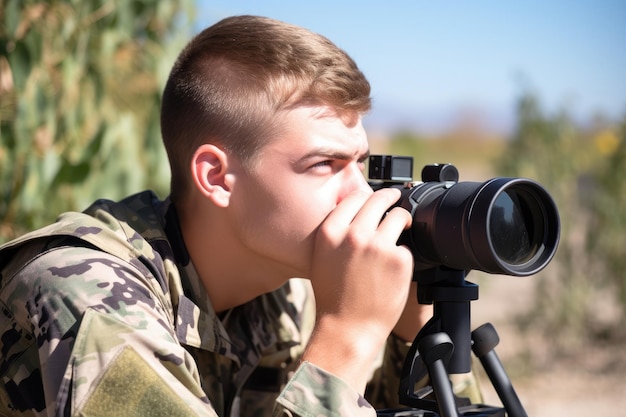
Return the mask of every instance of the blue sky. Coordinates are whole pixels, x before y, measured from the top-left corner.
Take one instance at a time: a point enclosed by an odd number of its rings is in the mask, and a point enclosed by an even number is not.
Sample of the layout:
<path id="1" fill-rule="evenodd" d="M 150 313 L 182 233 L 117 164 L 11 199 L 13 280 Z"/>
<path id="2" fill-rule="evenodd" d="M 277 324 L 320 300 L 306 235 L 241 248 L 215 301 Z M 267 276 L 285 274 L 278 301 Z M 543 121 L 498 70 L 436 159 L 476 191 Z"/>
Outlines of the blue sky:
<path id="1" fill-rule="evenodd" d="M 310 2 L 280 1 L 198 0 L 198 27 L 207 26 L 228 15 L 253 14 L 268 16 L 303 26 L 327 36 L 351 55 L 371 82 L 374 110 L 365 122 L 372 128 L 391 128 L 410 127 L 427 131 L 440 130 L 464 114 L 478 114 L 489 127 L 507 131 L 512 126 L 515 102 L 523 90 L 529 88 L 537 94 L 546 112 L 555 112 L 564 108 L 583 123 L 599 113 L 613 119 L 626 115 L 626 1 L 616 0 L 573 1 L 559 0 L 548 1 L 530 0 L 511 2 L 490 0 L 462 1 L 364 1 L 319 0 Z"/>

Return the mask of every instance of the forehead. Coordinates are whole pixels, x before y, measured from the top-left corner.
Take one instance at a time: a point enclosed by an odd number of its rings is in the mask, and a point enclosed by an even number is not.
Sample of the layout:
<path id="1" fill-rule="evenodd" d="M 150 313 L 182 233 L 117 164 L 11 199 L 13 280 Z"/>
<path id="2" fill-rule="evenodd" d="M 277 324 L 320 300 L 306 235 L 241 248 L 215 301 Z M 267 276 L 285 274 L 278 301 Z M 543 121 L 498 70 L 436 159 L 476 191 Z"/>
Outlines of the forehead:
<path id="1" fill-rule="evenodd" d="M 295 108 L 285 112 L 281 117 L 282 123 L 278 133 L 265 147 L 268 152 L 280 151 L 284 154 L 299 154 L 324 149 L 330 152 L 338 152 L 356 156 L 368 151 L 367 135 L 363 127 L 360 115 L 355 113 L 348 115 L 340 115 L 329 107 L 323 106 L 308 106 Z"/>

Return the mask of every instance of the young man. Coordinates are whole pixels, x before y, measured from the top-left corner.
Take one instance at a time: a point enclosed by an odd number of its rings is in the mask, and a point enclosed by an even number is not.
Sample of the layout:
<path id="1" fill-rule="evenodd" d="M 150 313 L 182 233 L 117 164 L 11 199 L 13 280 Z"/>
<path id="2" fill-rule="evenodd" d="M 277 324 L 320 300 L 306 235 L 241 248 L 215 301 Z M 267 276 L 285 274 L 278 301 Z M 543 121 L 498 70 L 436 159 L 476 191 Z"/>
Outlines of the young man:
<path id="1" fill-rule="evenodd" d="M 271 415 L 375 415 L 374 407 L 363 398 L 367 386 L 369 400 L 378 407 L 395 405 L 398 373 L 406 348 L 430 313 L 416 302 L 411 284 L 412 256 L 408 248 L 395 245 L 400 234 L 412 221 L 404 209 L 388 209 L 400 198 L 398 190 L 386 189 L 373 193 L 362 176 L 362 165 L 370 152 L 360 117 L 370 109 L 369 84 L 352 60 L 326 38 L 297 27 L 266 18 L 242 16 L 225 19 L 199 34 L 182 52 L 165 87 L 162 109 L 162 132 L 172 171 L 171 196 L 163 202 L 147 191 L 118 202 L 97 201 L 83 213 L 66 213 L 54 224 L 5 245 L 0 253 L 2 315 L 0 325 L 0 415 Z M 373 363 L 387 340 L 383 365 L 371 379 Z"/>

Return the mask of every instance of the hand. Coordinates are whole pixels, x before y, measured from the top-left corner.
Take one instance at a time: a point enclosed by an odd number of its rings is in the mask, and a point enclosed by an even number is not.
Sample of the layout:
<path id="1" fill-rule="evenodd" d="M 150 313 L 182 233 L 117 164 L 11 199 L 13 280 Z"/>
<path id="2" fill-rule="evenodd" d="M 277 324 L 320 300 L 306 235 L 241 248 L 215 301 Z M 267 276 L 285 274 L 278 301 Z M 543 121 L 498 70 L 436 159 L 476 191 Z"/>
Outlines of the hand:
<path id="1" fill-rule="evenodd" d="M 343 200 L 321 225 L 317 233 L 313 257 L 313 267 L 310 276 L 316 299 L 317 319 L 313 334 L 303 358 L 344 379 L 359 391 L 364 390 L 372 363 L 382 345 L 397 322 L 407 302 L 413 264 L 409 249 L 396 243 L 402 231 L 411 225 L 411 215 L 403 208 L 394 208 L 385 215 L 390 206 L 400 198 L 399 190 L 389 188 L 380 190 L 372 194 L 361 192 L 354 193 Z"/>

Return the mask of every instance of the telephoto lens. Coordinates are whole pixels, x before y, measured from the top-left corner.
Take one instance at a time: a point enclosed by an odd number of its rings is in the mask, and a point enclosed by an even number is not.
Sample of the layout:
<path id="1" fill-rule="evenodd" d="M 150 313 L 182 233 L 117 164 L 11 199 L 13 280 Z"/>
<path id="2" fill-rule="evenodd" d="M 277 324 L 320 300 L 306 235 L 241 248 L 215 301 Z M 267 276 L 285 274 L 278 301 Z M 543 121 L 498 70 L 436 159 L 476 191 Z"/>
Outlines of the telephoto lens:
<path id="1" fill-rule="evenodd" d="M 535 274 L 546 266 L 554 256 L 558 245 L 560 231 L 559 214 L 555 203 L 544 187 L 532 180 L 521 178 L 494 178 L 485 182 L 456 182 L 452 180 L 426 181 L 405 189 L 398 205 L 412 213 L 413 221 L 411 228 L 402 234 L 399 243 L 407 245 L 414 254 L 415 272 L 440 266 L 454 269 L 483 271 L 488 273 L 524 276 Z M 441 172 L 452 169 L 450 164 L 436 168 Z M 426 166 L 422 176 L 429 180 L 433 178 L 424 172 L 432 166 Z"/>

